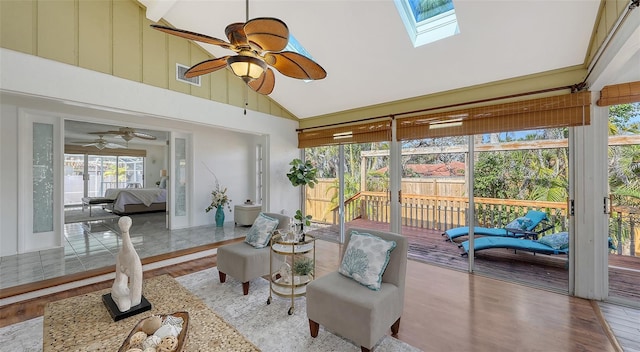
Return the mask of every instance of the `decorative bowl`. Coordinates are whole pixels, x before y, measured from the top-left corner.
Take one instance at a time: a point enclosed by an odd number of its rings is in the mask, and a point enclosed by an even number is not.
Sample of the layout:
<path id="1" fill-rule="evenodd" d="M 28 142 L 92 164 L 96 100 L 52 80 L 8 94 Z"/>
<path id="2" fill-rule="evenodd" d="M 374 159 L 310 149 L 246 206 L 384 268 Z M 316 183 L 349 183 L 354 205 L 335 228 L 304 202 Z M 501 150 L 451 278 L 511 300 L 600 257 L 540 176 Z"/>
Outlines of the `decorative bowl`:
<path id="1" fill-rule="evenodd" d="M 171 352 L 180 352 L 183 348 L 186 343 L 188 331 L 189 323 L 189 313 L 185 311 L 181 311 L 170 314 L 165 314 L 157 315 L 161 317 L 163 322 L 167 316 L 172 316 L 182 318 L 183 322 L 182 329 L 177 337 L 178 341 L 177 347 Z M 130 341 L 131 337 L 136 333 L 143 330 L 142 328 L 147 320 L 152 319 L 153 316 L 149 316 L 139 321 L 136 325 L 131 331 L 117 352 L 125 352 L 131 348 Z"/>

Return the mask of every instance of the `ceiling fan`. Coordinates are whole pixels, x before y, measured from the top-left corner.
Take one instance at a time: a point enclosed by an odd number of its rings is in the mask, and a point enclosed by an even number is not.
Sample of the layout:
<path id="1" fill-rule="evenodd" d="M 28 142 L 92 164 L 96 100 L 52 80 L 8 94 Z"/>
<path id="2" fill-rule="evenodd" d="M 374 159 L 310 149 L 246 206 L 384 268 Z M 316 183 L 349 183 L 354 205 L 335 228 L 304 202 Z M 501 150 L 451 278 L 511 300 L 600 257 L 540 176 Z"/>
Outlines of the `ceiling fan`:
<path id="1" fill-rule="evenodd" d="M 128 142 L 134 138 L 139 138 L 149 140 L 157 140 L 156 136 L 154 136 L 148 133 L 136 131 L 135 129 L 127 127 L 122 127 L 117 130 L 113 130 L 98 132 L 89 132 L 89 134 L 93 134 L 102 136 L 105 135 L 118 135 L 127 142 Z"/>
<path id="2" fill-rule="evenodd" d="M 248 20 L 248 0 L 247 1 L 247 21 L 243 23 L 232 23 L 226 27 L 225 32 L 229 42 L 202 34 L 160 25 L 152 24 L 151 27 L 157 30 L 184 38 L 218 46 L 234 51 L 238 55 L 229 55 L 201 62 L 188 69 L 185 73 L 185 77 L 190 78 L 213 72 L 228 66 L 234 74 L 239 77 L 253 90 L 266 96 L 272 92 L 275 84 L 275 76 L 271 66 L 284 75 L 293 78 L 307 80 L 318 80 L 326 77 L 326 72 L 319 64 L 303 55 L 292 51 L 283 51 L 289 42 L 289 31 L 287 25 L 282 21 L 276 18 L 264 17 Z"/>
<path id="3" fill-rule="evenodd" d="M 76 144 L 80 144 L 84 147 L 88 147 L 93 146 L 100 150 L 107 148 L 112 149 L 122 148 L 126 148 L 125 146 L 115 143 L 110 142 L 104 139 L 103 135 L 99 135 L 99 138 L 93 141 L 78 141 L 70 142 Z"/>

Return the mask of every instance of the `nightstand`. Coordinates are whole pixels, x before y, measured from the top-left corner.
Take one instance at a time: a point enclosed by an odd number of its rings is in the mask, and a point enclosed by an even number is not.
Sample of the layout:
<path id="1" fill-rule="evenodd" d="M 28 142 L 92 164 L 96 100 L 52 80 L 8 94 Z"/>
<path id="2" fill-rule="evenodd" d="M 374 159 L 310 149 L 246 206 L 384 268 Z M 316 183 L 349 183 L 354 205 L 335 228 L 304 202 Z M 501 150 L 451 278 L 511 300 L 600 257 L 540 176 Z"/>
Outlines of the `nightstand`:
<path id="1" fill-rule="evenodd" d="M 262 209 L 260 204 L 254 204 L 250 205 L 234 205 L 234 221 L 236 226 L 245 226 L 252 225 Z"/>

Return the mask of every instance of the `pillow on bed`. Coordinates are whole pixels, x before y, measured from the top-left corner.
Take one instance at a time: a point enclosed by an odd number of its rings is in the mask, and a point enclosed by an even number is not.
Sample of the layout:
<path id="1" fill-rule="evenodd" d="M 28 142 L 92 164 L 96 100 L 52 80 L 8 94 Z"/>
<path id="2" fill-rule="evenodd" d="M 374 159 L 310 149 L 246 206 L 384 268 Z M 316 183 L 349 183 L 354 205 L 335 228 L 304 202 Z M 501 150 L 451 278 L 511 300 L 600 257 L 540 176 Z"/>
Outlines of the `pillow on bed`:
<path id="1" fill-rule="evenodd" d="M 543 236 L 538 242 L 549 246 L 555 249 L 562 250 L 569 248 L 569 241 L 568 232 L 561 232 L 559 233 Z"/>
<path id="2" fill-rule="evenodd" d="M 167 177 L 163 176 L 160 181 L 159 186 L 160 189 L 166 189 L 167 183 Z"/>
<path id="3" fill-rule="evenodd" d="M 380 290 L 382 277 L 389 261 L 391 251 L 396 247 L 396 241 L 388 241 L 374 235 L 353 231 L 351 236 L 342 261 L 338 271 L 343 275 L 353 279 L 359 283 L 373 290 Z"/>
<path id="4" fill-rule="evenodd" d="M 268 216 L 260 212 L 246 236 L 245 242 L 251 245 L 256 248 L 263 248 L 267 246 L 271 237 L 272 233 L 277 227 L 279 223 L 279 220 Z"/>
<path id="5" fill-rule="evenodd" d="M 507 229 L 513 229 L 526 230 L 530 228 L 533 224 L 532 220 L 526 217 L 519 217 L 514 220 L 508 224 L 506 226 Z"/>

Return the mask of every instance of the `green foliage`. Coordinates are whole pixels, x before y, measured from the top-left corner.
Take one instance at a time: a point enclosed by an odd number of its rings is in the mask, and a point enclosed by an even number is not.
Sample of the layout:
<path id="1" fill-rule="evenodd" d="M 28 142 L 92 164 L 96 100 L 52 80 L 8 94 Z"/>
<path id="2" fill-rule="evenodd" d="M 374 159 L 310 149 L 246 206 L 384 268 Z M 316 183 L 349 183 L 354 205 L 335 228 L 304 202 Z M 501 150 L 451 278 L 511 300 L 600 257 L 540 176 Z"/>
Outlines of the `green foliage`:
<path id="1" fill-rule="evenodd" d="M 294 159 L 290 164 L 292 166 L 287 176 L 294 187 L 307 185 L 312 189 L 318 181 L 316 176 L 317 170 L 309 160 L 305 162 L 299 159 Z M 299 208 L 295 213 L 294 218 L 306 226 L 310 226 L 312 217 L 311 215 L 304 215 Z"/>
<path id="2" fill-rule="evenodd" d="M 296 258 L 293 264 L 293 268 L 292 269 L 294 273 L 294 274 L 302 276 L 303 275 L 308 275 L 313 274 L 314 265 L 314 261 L 310 258 L 302 256 L 303 257 Z"/>
<path id="3" fill-rule="evenodd" d="M 306 226 L 310 226 L 312 217 L 312 215 L 307 215 L 305 216 L 303 215 L 301 210 L 297 210 L 295 216 L 294 214 L 294 219 L 298 220 Z"/>
<path id="4" fill-rule="evenodd" d="M 308 160 L 305 162 L 299 159 L 294 159 L 290 164 L 292 166 L 287 176 L 290 181 L 294 187 L 299 186 L 303 186 L 307 185 L 312 189 L 318 181 L 316 176 L 317 170 L 311 163 L 312 162 Z"/>
<path id="5" fill-rule="evenodd" d="M 638 123 L 631 123 L 632 118 L 640 115 L 640 103 L 634 103 L 632 104 L 625 104 L 613 105 L 609 107 L 609 125 L 610 135 L 617 135 L 624 131 L 638 133 L 639 128 Z"/>

